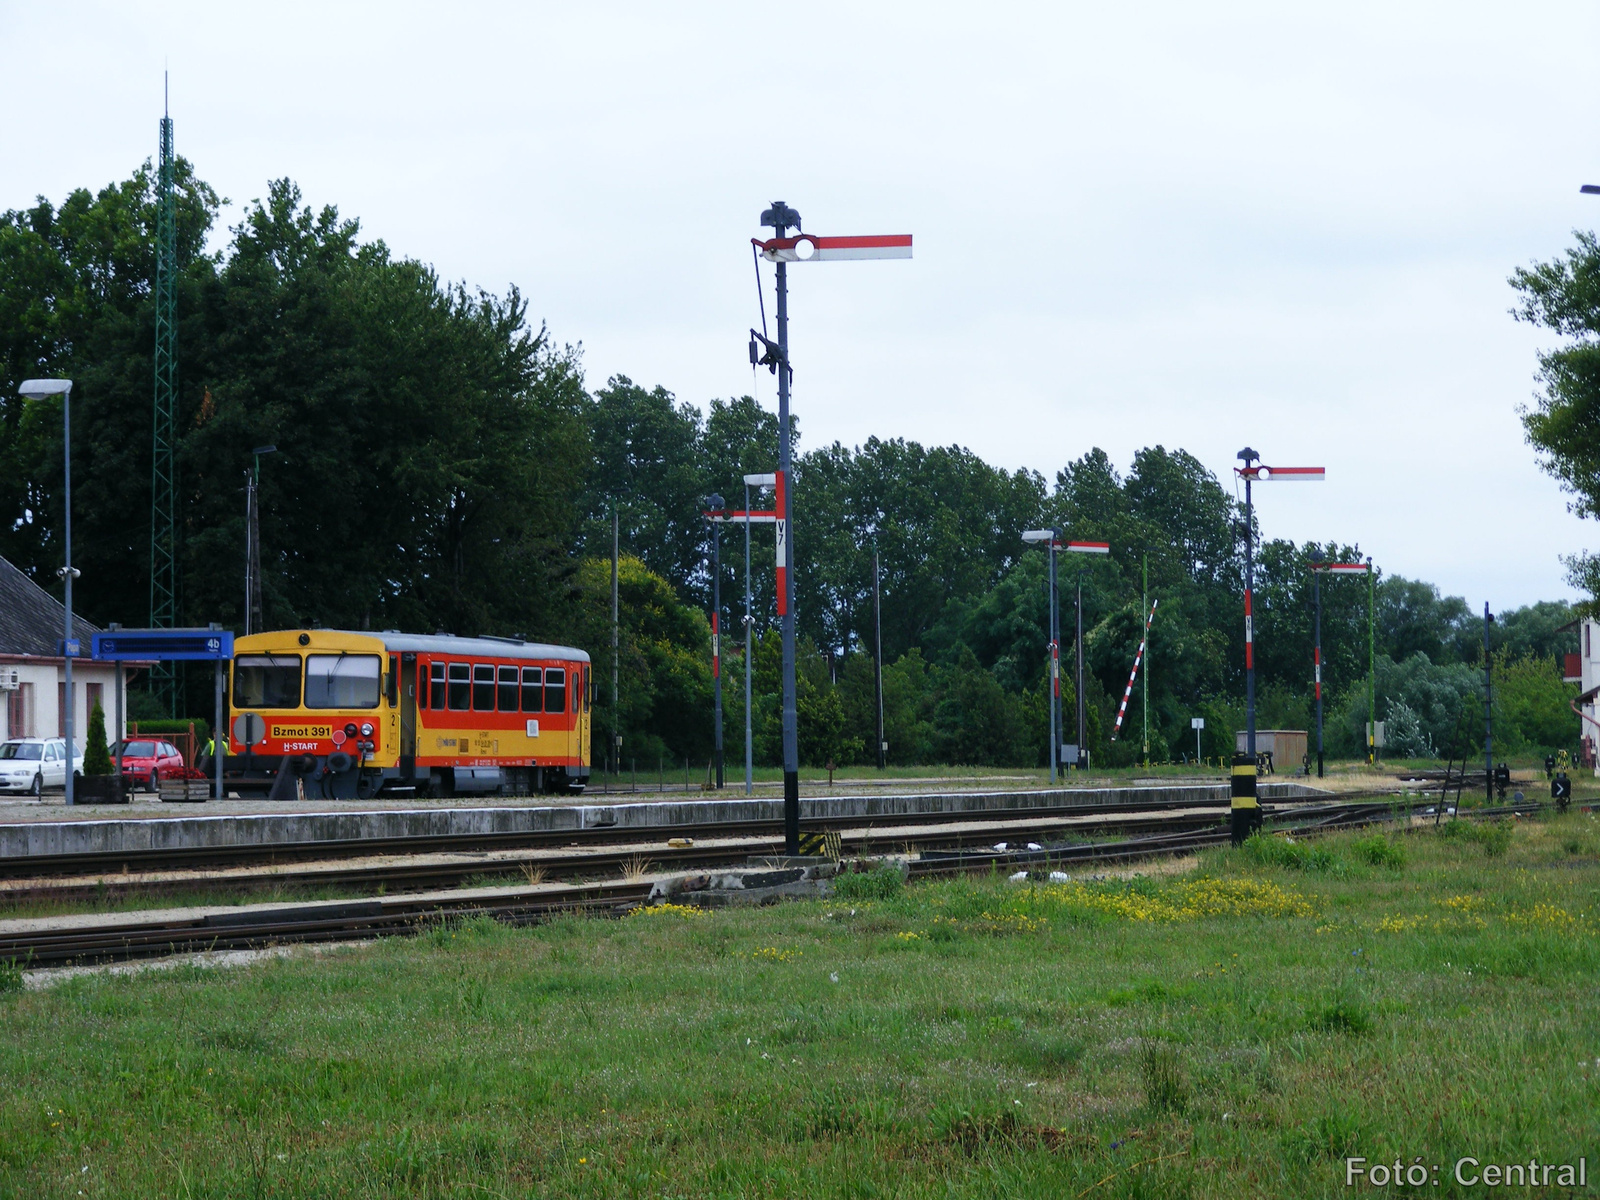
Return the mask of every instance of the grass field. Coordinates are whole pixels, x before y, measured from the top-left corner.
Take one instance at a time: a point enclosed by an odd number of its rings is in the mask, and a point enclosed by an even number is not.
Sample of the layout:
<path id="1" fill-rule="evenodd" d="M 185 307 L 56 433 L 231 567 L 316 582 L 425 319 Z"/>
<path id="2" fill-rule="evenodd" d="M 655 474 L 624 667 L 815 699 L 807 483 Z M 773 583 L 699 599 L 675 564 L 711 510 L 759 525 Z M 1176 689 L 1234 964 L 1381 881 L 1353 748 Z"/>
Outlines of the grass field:
<path id="1" fill-rule="evenodd" d="M 1256 844 L 1134 880 L 1020 886 L 993 879 L 897 887 L 886 874 L 860 877 L 854 896 L 759 910 L 655 910 L 618 920 L 572 919 L 525 931 L 480 924 L 229 970 L 184 968 L 20 990 L 16 974 L 0 975 L 0 1194 L 9 1196 L 906 1197 L 1346 1196 L 1344 1155 L 1442 1166 L 1431 1195 L 1457 1195 L 1452 1163 L 1600 1162 L 1600 1008 L 1594 1001 L 1600 955 L 1600 823 L 1580 812 L 1546 822 Z"/>

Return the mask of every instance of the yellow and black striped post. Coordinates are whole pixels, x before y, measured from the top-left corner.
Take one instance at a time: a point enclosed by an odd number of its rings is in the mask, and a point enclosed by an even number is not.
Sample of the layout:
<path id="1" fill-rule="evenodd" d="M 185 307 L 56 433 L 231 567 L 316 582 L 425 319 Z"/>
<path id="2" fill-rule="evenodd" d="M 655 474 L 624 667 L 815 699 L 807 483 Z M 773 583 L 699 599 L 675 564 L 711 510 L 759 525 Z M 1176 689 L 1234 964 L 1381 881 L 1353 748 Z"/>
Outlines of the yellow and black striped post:
<path id="1" fill-rule="evenodd" d="M 1231 841 L 1234 846 L 1242 845 L 1248 836 L 1261 827 L 1262 818 L 1257 796 L 1257 764 L 1255 758 L 1248 754 L 1234 754 L 1231 781 Z"/>

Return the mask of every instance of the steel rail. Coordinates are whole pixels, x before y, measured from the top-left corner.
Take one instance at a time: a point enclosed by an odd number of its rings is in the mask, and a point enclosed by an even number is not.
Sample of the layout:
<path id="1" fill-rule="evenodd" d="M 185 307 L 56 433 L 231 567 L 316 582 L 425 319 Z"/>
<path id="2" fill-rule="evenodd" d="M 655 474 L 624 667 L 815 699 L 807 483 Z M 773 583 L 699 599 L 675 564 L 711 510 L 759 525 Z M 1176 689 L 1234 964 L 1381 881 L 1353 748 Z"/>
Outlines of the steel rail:
<path id="1" fill-rule="evenodd" d="M 0 864 L 0 903 L 45 899 L 95 899 L 133 892 L 154 897 L 206 889 L 265 890 L 281 887 L 331 887 L 389 884 L 418 888 L 447 885 L 476 877 L 511 874 L 541 868 L 554 873 L 590 872 L 623 866 L 641 857 L 686 868 L 740 861 L 753 854 L 770 853 L 782 837 L 781 826 L 771 822 L 729 823 L 709 826 L 712 836 L 692 845 L 673 847 L 649 835 L 682 837 L 682 827 L 657 827 L 633 831 L 636 838 L 613 849 L 589 850 L 590 843 L 568 839 L 559 848 L 533 847 L 518 855 L 502 849 L 495 858 L 464 858 L 451 861 L 377 861 L 391 856 L 375 854 L 299 862 L 286 868 L 268 862 L 271 871 L 236 866 L 230 874 L 195 874 L 172 878 L 144 878 L 125 869 L 104 872 L 125 877 L 109 880 L 89 869 L 66 878 L 30 873 L 4 877 L 7 866 Z M 921 814 L 896 819 L 896 823 L 876 828 L 856 821 L 837 830 L 845 848 L 861 854 L 905 844 L 929 845 L 948 842 L 988 846 L 999 836 L 1009 841 L 1057 838 L 1065 834 L 1100 836 L 1152 828 L 1206 828 L 1218 821 L 1218 814 L 1201 809 L 1174 815 L 1157 811 L 1124 814 L 1106 813 L 1096 805 L 1088 813 L 970 822 L 987 828 L 941 834 L 940 827 L 954 822 L 926 822 Z M 432 854 L 467 853 L 420 838 L 412 839 L 406 857 L 413 860 Z M 121 855 L 94 856 L 102 870 L 112 863 L 124 865 Z M 1083 824 L 1081 817 L 1093 815 L 1108 819 Z M 609 838 L 601 846 L 617 844 Z"/>
<path id="2" fill-rule="evenodd" d="M 84 924 L 50 925 L 0 932 L 0 960 L 31 967 L 220 950 L 251 949 L 280 944 L 346 941 L 420 932 L 443 921 L 485 917 L 517 924 L 538 922 L 566 912 L 617 913 L 646 900 L 651 884 L 649 880 L 611 880 L 572 885 L 542 885 L 453 896 L 401 896 L 291 905 L 140 920 L 138 913 L 119 923 L 113 915 Z M 1000 868 L 1132 861 L 1183 854 L 1228 843 L 1229 831 L 1220 821 L 1214 828 L 1145 835 L 1115 842 L 1083 843 L 1025 852 L 959 851 L 911 862 L 912 877 L 995 871 Z M 1415 816 L 1406 806 L 1371 803 L 1312 813 L 1279 828 L 1290 832 L 1311 833 Z M 1534 814 L 1549 806 L 1534 803 L 1475 810 L 1462 815 L 1476 817 Z"/>
<path id="3" fill-rule="evenodd" d="M 48 875 L 114 873 L 113 867 L 151 869 L 282 863 L 306 860 L 422 853 L 467 852 L 613 843 L 675 837 L 708 838 L 731 835 L 756 836 L 783 832 L 781 819 L 752 822 L 706 822 L 644 826 L 623 826 L 378 838 L 352 838 L 260 844 L 133 849 L 62 855 L 32 854 L 0 858 L 0 877 L 13 878 Z M 1045 820 L 1066 817 L 1215 808 L 1225 812 L 1228 802 L 1225 796 L 1219 800 L 1128 801 L 1111 804 L 1063 804 L 961 811 L 939 810 L 919 813 L 806 817 L 801 824 L 802 832 L 826 832 L 871 826 L 882 822 L 942 824 Z M 1321 798 L 1308 798 L 1305 803 L 1319 803 Z"/>

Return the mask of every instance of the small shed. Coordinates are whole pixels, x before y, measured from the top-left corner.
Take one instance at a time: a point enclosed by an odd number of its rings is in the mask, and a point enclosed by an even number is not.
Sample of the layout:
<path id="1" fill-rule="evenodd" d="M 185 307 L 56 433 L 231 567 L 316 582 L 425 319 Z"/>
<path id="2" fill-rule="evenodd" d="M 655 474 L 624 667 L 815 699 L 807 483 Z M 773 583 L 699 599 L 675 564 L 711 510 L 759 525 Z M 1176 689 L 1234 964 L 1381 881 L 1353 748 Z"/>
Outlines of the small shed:
<path id="1" fill-rule="evenodd" d="M 1308 749 L 1308 735 L 1306 731 L 1288 730 L 1258 730 L 1256 732 L 1256 750 L 1258 755 L 1270 754 L 1273 772 L 1295 771 L 1303 764 Z M 1242 754 L 1247 752 L 1247 732 L 1239 729 L 1236 733 L 1236 752 Z"/>

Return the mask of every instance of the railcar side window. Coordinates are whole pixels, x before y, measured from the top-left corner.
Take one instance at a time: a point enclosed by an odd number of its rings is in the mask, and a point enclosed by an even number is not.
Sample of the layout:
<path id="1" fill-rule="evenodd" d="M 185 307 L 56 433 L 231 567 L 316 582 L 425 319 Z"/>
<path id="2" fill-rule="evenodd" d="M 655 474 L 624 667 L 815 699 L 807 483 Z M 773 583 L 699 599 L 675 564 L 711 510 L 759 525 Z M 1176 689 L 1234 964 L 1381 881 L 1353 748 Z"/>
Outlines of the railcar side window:
<path id="1" fill-rule="evenodd" d="M 522 711 L 526 713 L 539 713 L 543 712 L 542 671 L 539 667 L 524 667 L 521 671 L 521 689 Z"/>
<path id="2" fill-rule="evenodd" d="M 473 671 L 472 707 L 476 711 L 494 711 L 495 691 L 495 669 L 492 665 L 474 664 Z"/>
<path id="3" fill-rule="evenodd" d="M 501 665 L 498 669 L 498 710 L 502 712 L 517 712 L 519 707 L 518 667 Z"/>
<path id="4" fill-rule="evenodd" d="M 470 676 L 471 668 L 469 664 L 451 663 L 449 667 L 449 709 L 458 711 L 470 709 L 471 687 Z"/>
<path id="5" fill-rule="evenodd" d="M 234 672 L 233 703 L 238 708 L 298 708 L 300 703 L 301 660 L 298 655 L 274 655 L 240 655 L 235 659 Z"/>
<path id="6" fill-rule="evenodd" d="M 445 664 L 441 662 L 431 662 L 429 668 L 429 684 L 431 708 L 441 710 L 445 707 L 446 697 Z"/>
<path id="7" fill-rule="evenodd" d="M 306 659 L 305 704 L 307 708 L 376 708 L 380 697 L 381 661 L 378 655 L 326 654 L 312 654 Z"/>
<path id="8" fill-rule="evenodd" d="M 545 709 L 547 713 L 562 713 L 566 711 L 566 671 L 560 668 L 545 668 Z"/>

